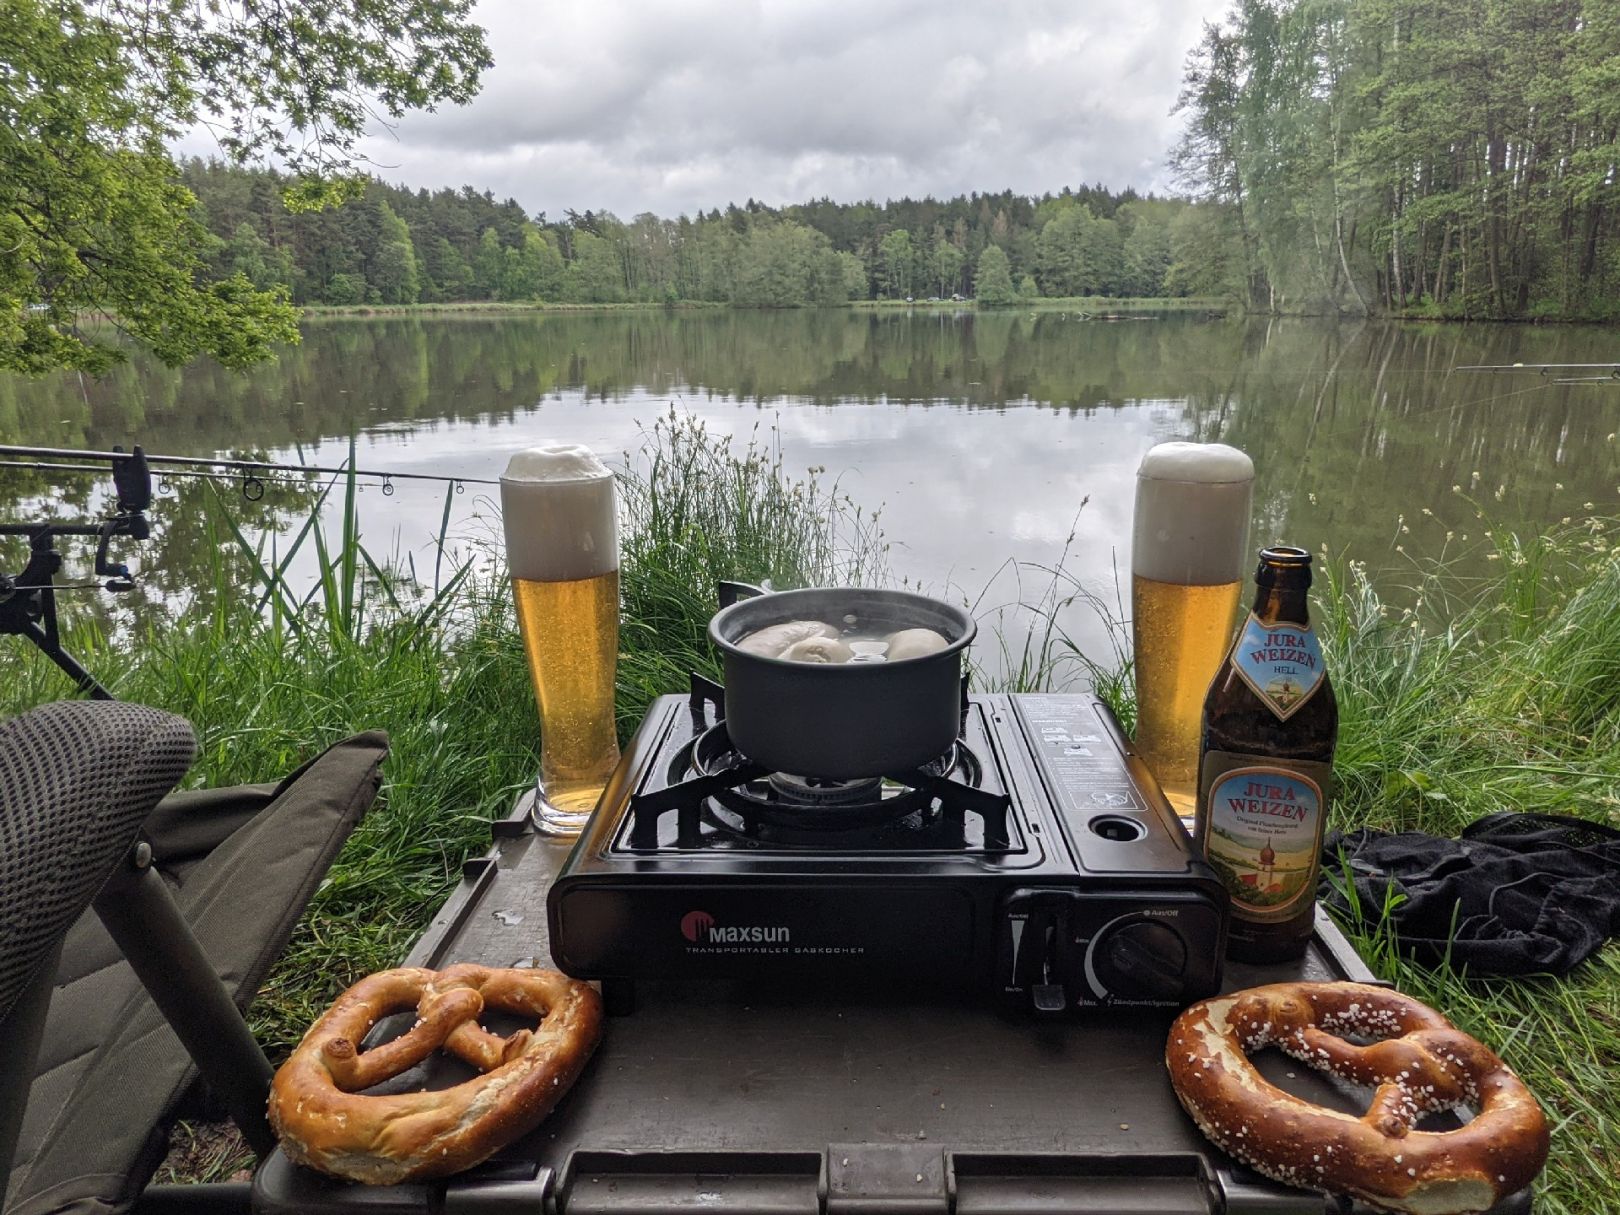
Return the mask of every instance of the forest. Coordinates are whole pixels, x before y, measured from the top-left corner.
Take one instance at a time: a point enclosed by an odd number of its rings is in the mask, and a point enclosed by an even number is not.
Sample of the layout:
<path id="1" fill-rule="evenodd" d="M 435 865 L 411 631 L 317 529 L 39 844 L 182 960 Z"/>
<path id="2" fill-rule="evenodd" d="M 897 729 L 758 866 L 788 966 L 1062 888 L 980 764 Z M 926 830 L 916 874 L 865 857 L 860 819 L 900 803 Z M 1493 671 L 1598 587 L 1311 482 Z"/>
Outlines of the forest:
<path id="1" fill-rule="evenodd" d="M 373 178 L 339 207 L 288 210 L 286 178 L 217 161 L 185 161 L 180 171 L 210 235 L 208 270 L 222 281 L 240 272 L 257 288 L 285 288 L 294 303 L 350 305 L 499 300 L 583 303 L 711 301 L 758 308 L 837 304 L 852 300 L 973 297 L 982 305 L 1007 305 L 1038 297 L 1220 297 L 1253 312 L 1496 318 L 1613 319 L 1620 315 L 1620 5 L 1579 0 L 1238 0 L 1189 53 L 1178 111 L 1186 126 L 1171 161 L 1182 193 L 1166 198 L 1091 184 L 1033 198 L 1011 192 L 847 203 L 824 199 L 777 208 L 752 200 L 680 218 L 570 210 L 557 219 L 469 187 L 411 190 Z"/>
<path id="2" fill-rule="evenodd" d="M 1236 0 L 1222 23 L 1209 25 L 1188 59 L 1181 108 L 1188 125 L 1175 159 L 1185 187 L 1216 210 L 1219 247 L 1236 251 L 1239 297 L 1252 311 L 1386 313 L 1456 317 L 1614 319 L 1620 315 L 1620 4 L 1608 0 Z"/>
<path id="3" fill-rule="evenodd" d="M 644 213 L 626 221 L 606 212 L 570 211 L 556 221 L 470 187 L 414 191 L 370 177 L 357 198 L 323 210 L 288 210 L 286 180 L 269 171 L 234 168 L 219 161 L 190 160 L 180 170 L 213 239 L 208 255 L 212 272 L 224 279 L 240 271 L 258 288 L 285 287 L 297 303 L 353 305 L 498 300 L 582 303 L 711 301 L 758 308 L 842 303 L 852 300 L 976 296 L 984 303 L 1013 303 L 1032 296 L 1151 296 L 1219 293 L 1222 286 L 1200 275 L 1201 206 L 1091 186 L 1034 199 L 1010 193 L 844 204 L 825 199 L 780 209 L 749 201 L 674 220 Z"/>

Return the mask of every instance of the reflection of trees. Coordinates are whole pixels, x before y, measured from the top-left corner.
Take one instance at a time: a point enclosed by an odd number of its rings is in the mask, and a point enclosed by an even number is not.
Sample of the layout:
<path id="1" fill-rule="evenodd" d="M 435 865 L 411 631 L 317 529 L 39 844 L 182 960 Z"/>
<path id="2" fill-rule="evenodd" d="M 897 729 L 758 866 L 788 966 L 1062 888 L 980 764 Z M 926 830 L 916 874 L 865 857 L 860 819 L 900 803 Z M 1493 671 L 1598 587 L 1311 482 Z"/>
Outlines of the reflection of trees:
<path id="1" fill-rule="evenodd" d="M 1061 313 L 821 310 L 760 312 L 737 310 L 322 320 L 305 325 L 305 341 L 270 365 L 241 376 L 204 362 L 175 372 L 133 361 L 101 379 L 0 377 L 0 441 L 100 446 L 141 441 L 151 450 L 185 453 L 282 448 L 391 424 L 513 419 L 558 390 L 606 400 L 636 391 L 666 397 L 694 388 L 747 400 L 938 402 L 993 409 L 1031 401 L 1056 410 L 1094 411 L 1149 404 L 1153 428 L 1165 437 L 1223 438 L 1252 452 L 1259 470 L 1259 539 L 1324 540 L 1375 560 L 1388 553 L 1403 504 L 1429 505 L 1440 518 L 1429 537 L 1413 535 L 1412 551 L 1435 551 L 1446 528 L 1466 531 L 1469 510 L 1448 490 L 1480 473 L 1480 497 L 1505 482 L 1513 496 L 1503 510 L 1532 518 L 1567 512 L 1570 500 L 1614 501 L 1612 432 L 1616 389 L 1554 386 L 1534 378 L 1449 374 L 1456 363 L 1595 361 L 1613 357 L 1611 335 L 1600 329 L 1373 325 L 1337 327 L 1304 321 L 1206 322 L 1185 315 L 1107 324 Z M 196 483 L 176 481 L 177 496 L 159 503 L 149 559 L 153 595 L 172 598 L 208 547 Z M 0 470 L 0 499 L 8 516 L 25 500 L 55 493 L 46 479 Z M 230 494 L 247 531 L 265 526 L 276 496 L 254 506 Z M 63 501 L 91 505 L 91 489 L 72 477 Z"/>

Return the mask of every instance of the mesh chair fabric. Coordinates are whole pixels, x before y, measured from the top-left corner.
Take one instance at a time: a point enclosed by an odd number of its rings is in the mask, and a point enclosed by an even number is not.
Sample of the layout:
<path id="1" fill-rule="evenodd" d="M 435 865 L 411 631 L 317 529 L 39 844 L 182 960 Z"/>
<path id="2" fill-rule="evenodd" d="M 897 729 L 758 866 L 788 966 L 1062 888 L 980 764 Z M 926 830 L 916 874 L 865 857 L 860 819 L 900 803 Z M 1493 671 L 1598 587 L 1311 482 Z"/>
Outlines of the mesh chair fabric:
<path id="1" fill-rule="evenodd" d="M 35 709 L 0 725 L 0 1022 L 4 1019 L 53 946 L 96 895 L 134 839 L 141 823 L 188 769 L 197 749 L 193 732 L 185 719 L 150 708 L 119 702 L 62 702 Z"/>

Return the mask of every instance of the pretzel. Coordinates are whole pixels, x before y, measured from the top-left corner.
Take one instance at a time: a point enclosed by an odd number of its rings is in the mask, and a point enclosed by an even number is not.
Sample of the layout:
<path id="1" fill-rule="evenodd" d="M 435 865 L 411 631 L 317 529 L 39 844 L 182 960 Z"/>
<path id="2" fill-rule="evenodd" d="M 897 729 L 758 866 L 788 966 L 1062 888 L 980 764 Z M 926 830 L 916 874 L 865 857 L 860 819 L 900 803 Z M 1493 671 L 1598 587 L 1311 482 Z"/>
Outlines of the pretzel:
<path id="1" fill-rule="evenodd" d="M 334 1176 L 372 1184 L 390 1184 L 447 1175 L 472 1167 L 535 1127 L 570 1088 L 601 1036 L 601 1000 L 594 988 L 553 971 L 501 969 L 465 964 L 440 971 L 405 967 L 371 975 L 345 991 L 315 1023 L 274 1078 L 268 1109 L 270 1123 L 291 1160 Z M 484 1073 L 452 1088 L 370 1096 L 358 1093 L 414 1066 L 440 1047 Z M 358 1045 L 381 1018 L 414 1007 L 419 1018 L 407 1033 L 360 1053 Z M 482 1028 L 477 1020 L 487 1007 L 539 1019 L 537 1026 L 502 1038 Z"/>
<path id="2" fill-rule="evenodd" d="M 1297 982 L 1258 987 L 1197 1003 L 1177 1017 L 1167 1042 L 1166 1061 L 1177 1096 L 1203 1133 L 1225 1152 L 1270 1177 L 1303 1188 L 1354 1195 L 1382 1209 L 1431 1215 L 1482 1211 L 1529 1184 L 1545 1163 L 1550 1142 L 1546 1121 L 1533 1095 L 1498 1056 L 1426 1005 L 1391 990 L 1362 984 Z M 1246 1056 L 1269 1045 L 1328 1075 L 1375 1089 L 1369 1109 L 1360 1118 L 1314 1105 L 1273 1086 L 1260 1076 Z M 1421 1115 L 1464 1107 L 1475 1110 L 1474 1118 L 1454 1131 L 1432 1132 L 1415 1129 Z M 1368 1046 L 1344 1040 L 1345 1034 L 1372 1040 Z"/>

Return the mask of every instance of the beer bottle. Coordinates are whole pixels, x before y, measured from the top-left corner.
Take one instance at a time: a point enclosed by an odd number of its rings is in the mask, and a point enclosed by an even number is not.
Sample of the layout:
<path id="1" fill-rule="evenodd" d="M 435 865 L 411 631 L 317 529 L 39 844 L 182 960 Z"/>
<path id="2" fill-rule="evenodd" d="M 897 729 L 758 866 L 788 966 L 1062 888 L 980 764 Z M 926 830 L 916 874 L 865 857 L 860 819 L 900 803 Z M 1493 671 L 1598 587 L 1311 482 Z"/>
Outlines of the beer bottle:
<path id="1" fill-rule="evenodd" d="M 1261 550 L 1253 609 L 1210 687 L 1204 705 L 1195 838 L 1232 895 L 1232 919 L 1227 955 L 1239 961 L 1279 961 L 1301 956 L 1312 932 L 1321 840 L 1328 809 L 1338 715 L 1334 696 L 1308 616 L 1306 593 L 1311 581 L 1310 554 L 1299 548 L 1273 547 Z"/>

